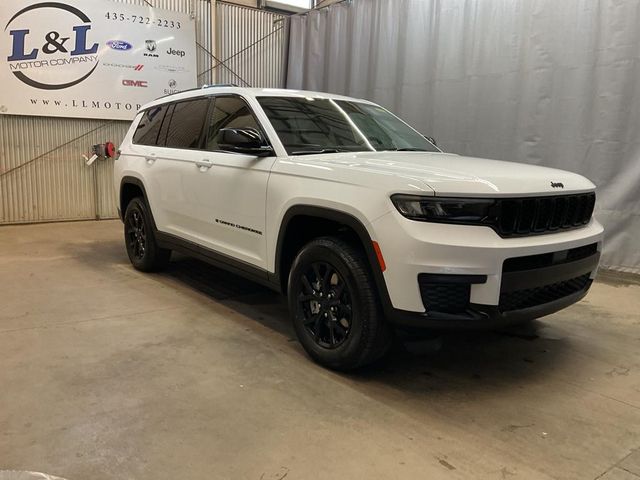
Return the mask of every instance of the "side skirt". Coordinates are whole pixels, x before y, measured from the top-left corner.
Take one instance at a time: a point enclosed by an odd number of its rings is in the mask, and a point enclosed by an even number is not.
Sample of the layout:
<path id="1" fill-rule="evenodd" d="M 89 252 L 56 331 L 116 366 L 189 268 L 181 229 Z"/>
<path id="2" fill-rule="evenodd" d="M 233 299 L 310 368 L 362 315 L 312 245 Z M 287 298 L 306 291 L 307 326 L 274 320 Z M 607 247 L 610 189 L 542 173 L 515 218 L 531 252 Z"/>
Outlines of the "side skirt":
<path id="1" fill-rule="evenodd" d="M 198 259 L 214 266 L 228 271 L 232 273 L 267 287 L 281 294 L 280 284 L 274 281 L 274 277 L 268 271 L 233 258 L 171 234 L 157 231 L 153 232 L 160 247 L 173 250 Z"/>

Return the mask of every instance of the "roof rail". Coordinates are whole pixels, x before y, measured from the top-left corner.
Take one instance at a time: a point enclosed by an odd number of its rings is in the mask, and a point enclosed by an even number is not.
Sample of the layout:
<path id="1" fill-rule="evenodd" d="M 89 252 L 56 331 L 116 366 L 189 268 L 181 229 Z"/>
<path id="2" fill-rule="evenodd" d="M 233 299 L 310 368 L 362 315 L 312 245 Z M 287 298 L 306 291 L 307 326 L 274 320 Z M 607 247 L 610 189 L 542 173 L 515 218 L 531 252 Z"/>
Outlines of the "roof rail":
<path id="1" fill-rule="evenodd" d="M 226 83 L 224 84 L 213 84 L 209 85 L 205 84 L 200 88 L 204 89 L 206 88 L 223 87 L 238 87 L 238 85 L 233 83 Z"/>
<path id="2" fill-rule="evenodd" d="M 201 87 L 197 87 L 183 90 L 173 93 L 162 96 L 157 98 L 158 99 L 164 98 L 182 93 L 200 90 L 208 88 L 219 87 L 238 87 L 238 85 L 231 83 L 227 84 L 216 84 L 206 85 L 206 84 Z"/>

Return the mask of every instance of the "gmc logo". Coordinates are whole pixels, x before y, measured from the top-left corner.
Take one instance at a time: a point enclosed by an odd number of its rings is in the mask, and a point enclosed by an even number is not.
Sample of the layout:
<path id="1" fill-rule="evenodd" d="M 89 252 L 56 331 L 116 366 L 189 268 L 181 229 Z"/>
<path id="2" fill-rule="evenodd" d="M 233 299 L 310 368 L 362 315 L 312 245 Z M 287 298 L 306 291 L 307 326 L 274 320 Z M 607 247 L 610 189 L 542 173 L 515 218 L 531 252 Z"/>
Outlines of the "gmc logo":
<path id="1" fill-rule="evenodd" d="M 147 88 L 148 86 L 148 82 L 143 80 L 132 80 L 124 79 L 122 80 L 122 84 L 123 86 L 132 87 L 138 87 Z"/>

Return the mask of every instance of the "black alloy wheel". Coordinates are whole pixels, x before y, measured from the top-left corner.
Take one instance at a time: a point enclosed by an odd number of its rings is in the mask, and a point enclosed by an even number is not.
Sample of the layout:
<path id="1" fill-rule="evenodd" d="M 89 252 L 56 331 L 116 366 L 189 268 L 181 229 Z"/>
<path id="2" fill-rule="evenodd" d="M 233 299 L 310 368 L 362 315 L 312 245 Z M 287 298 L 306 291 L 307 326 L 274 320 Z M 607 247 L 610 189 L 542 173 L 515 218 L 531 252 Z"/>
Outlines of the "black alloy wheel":
<path id="1" fill-rule="evenodd" d="M 147 272 L 160 270 L 168 264 L 171 254 L 171 250 L 162 248 L 157 244 L 153 227 L 153 221 L 146 203 L 142 198 L 136 197 L 129 202 L 126 209 L 124 217 L 124 236 L 127 253 L 131 263 L 136 269 Z"/>
<path id="2" fill-rule="evenodd" d="M 144 223 L 140 212 L 135 210 L 134 210 L 127 220 L 125 227 L 125 233 L 128 244 L 128 249 L 133 253 L 134 259 L 143 260 L 146 249 L 146 235 Z"/>
<path id="3" fill-rule="evenodd" d="M 375 282 L 366 255 L 361 246 L 350 240 L 335 236 L 317 238 L 304 245 L 296 256 L 289 272 L 287 291 L 289 308 L 296 334 L 305 351 L 318 363 L 329 368 L 347 371 L 372 363 L 382 357 L 388 350 L 392 340 L 392 333 L 383 316 Z"/>
<path id="4" fill-rule="evenodd" d="M 300 293 L 298 297 L 299 309 L 297 314 L 302 316 L 302 322 L 316 343 L 322 347 L 332 349 L 342 345 L 348 337 L 350 332 L 353 311 L 351 297 L 348 286 L 336 269 L 326 262 L 315 262 L 310 264 L 304 273 L 300 276 Z"/>

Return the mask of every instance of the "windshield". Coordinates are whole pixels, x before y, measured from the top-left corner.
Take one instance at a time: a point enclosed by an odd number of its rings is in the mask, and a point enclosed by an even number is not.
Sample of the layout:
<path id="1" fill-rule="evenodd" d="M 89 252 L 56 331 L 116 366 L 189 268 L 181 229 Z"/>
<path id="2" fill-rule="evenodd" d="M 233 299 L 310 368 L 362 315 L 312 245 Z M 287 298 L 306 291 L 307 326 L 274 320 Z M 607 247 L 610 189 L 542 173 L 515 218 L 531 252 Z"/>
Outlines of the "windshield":
<path id="1" fill-rule="evenodd" d="M 304 97 L 257 97 L 259 102 L 277 133 L 288 154 L 293 155 L 350 151 L 419 151 L 438 152 L 439 150 L 428 140 L 392 114 L 379 106 L 358 102 Z"/>

